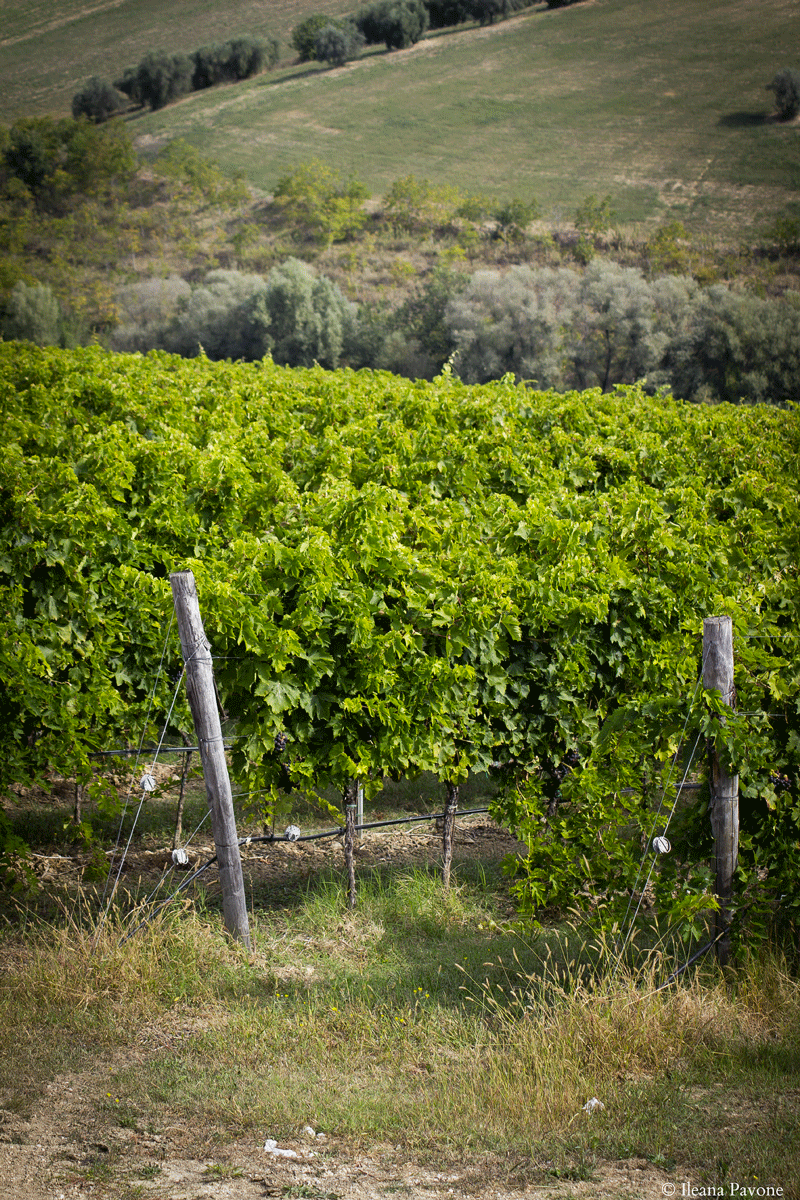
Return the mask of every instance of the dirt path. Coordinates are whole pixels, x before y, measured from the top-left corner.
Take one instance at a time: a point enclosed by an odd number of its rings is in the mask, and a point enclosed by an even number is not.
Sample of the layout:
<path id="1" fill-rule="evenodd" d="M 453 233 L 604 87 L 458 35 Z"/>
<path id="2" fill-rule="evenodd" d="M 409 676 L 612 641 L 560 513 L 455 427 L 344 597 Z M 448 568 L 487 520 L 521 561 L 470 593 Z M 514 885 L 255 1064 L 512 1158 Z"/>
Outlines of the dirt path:
<path id="1" fill-rule="evenodd" d="M 530 1200 L 581 1198 L 645 1200 L 659 1196 L 668 1177 L 644 1160 L 600 1164 L 589 1179 L 530 1183 L 524 1179 L 546 1164 L 505 1160 L 487 1155 L 441 1165 L 419 1161 L 390 1145 L 372 1146 L 366 1151 L 343 1140 L 313 1138 L 309 1128 L 276 1148 L 293 1152 L 294 1157 L 275 1156 L 260 1141 L 225 1141 L 224 1131 L 184 1122 L 173 1123 L 169 1112 L 145 1130 L 120 1128 L 110 1117 L 104 1119 L 87 1097 L 96 1094 L 103 1081 L 97 1072 L 63 1076 L 50 1083 L 40 1103 L 27 1121 L 0 1111 L 0 1186 L 4 1200 L 131 1200 L 135 1197 L 165 1200 L 254 1200 L 265 1197 L 309 1197 L 313 1200 L 379 1200 L 395 1195 L 431 1200 L 514 1200 L 524 1197 Z"/>

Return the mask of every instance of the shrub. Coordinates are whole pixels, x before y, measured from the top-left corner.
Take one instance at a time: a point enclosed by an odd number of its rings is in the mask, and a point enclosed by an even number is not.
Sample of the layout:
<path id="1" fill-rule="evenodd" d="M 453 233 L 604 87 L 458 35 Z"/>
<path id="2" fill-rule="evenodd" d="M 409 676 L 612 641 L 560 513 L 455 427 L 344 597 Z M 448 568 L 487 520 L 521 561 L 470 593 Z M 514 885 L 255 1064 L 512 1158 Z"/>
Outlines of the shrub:
<path id="1" fill-rule="evenodd" d="M 81 90 L 74 95 L 72 102 L 72 114 L 74 118 L 87 117 L 91 122 L 100 123 L 106 121 L 122 107 L 123 101 L 121 95 L 109 82 L 93 76 L 87 82 Z"/>
<path id="2" fill-rule="evenodd" d="M 6 306 L 6 314 L 2 322 L 2 335 L 8 339 L 30 341 L 42 346 L 58 345 L 61 339 L 61 324 L 62 316 L 60 304 L 49 286 L 37 284 L 28 285 L 21 281 L 14 286 Z"/>
<path id="3" fill-rule="evenodd" d="M 446 185 L 435 185 L 426 179 L 418 179 L 412 174 L 393 182 L 383 201 L 383 212 L 392 225 L 407 232 L 420 232 L 444 226 L 452 226 L 454 219 L 461 211 L 460 206 L 462 198 L 455 189 Z"/>
<path id="4" fill-rule="evenodd" d="M 335 66 L 340 66 L 349 60 L 357 57 L 364 44 L 363 34 L 351 22 L 344 22 L 340 25 L 328 24 L 319 31 L 315 44 L 315 56 L 318 61 L 328 62 Z"/>
<path id="5" fill-rule="evenodd" d="M 271 270 L 266 281 L 266 288 L 259 305 L 265 323 L 267 347 L 278 364 L 293 366 L 312 366 L 316 362 L 330 370 L 338 366 L 347 343 L 355 335 L 356 307 L 346 300 L 337 285 L 323 276 L 317 276 L 311 267 L 293 258 Z"/>
<path id="6" fill-rule="evenodd" d="M 330 26 L 338 27 L 340 23 L 326 14 L 318 13 L 309 16 L 292 30 L 291 40 L 301 62 L 310 61 L 316 59 L 316 40 L 319 33 L 324 29 Z"/>
<path id="7" fill-rule="evenodd" d="M 493 209 L 492 215 L 496 223 L 496 236 L 500 238 L 505 242 L 522 240 L 528 225 L 540 215 L 540 208 L 535 200 L 525 202 L 518 199 L 514 199 Z"/>
<path id="8" fill-rule="evenodd" d="M 249 193 L 241 177 L 228 178 L 214 161 L 201 154 L 199 150 L 180 138 L 176 138 L 156 157 L 153 168 L 161 175 L 174 180 L 189 190 L 195 199 L 203 198 L 207 202 L 213 204 L 237 204 L 247 199 Z"/>
<path id="9" fill-rule="evenodd" d="M 378 2 L 360 10 L 355 16 L 355 24 L 363 35 L 367 44 L 377 44 L 384 41 L 388 50 L 404 48 L 416 43 L 429 26 L 428 11 L 422 0 L 378 0 Z"/>
<path id="10" fill-rule="evenodd" d="M 177 310 L 161 336 L 164 348 L 188 358 L 204 353 L 211 359 L 260 359 L 266 351 L 265 324 L 262 304 L 266 285 L 262 276 L 221 269 L 210 272 L 202 284 L 185 297 L 177 299 Z M 173 283 L 170 290 L 173 296 L 178 289 Z M 163 300 L 170 301 L 169 291 Z"/>
<path id="11" fill-rule="evenodd" d="M 775 103 L 780 120 L 791 120 L 800 113 L 800 71 L 793 69 L 785 68 L 776 74 L 767 88 L 775 93 Z"/>
<path id="12" fill-rule="evenodd" d="M 149 104 L 152 110 L 160 109 L 170 102 L 191 91 L 194 67 L 192 61 L 188 56 L 180 54 L 171 55 L 161 52 L 147 54 L 137 68 L 136 88 L 142 103 Z"/>
<path id="13" fill-rule="evenodd" d="M 297 239 L 314 241 L 324 246 L 345 239 L 363 226 L 366 217 L 362 206 L 369 193 L 364 185 L 353 179 L 343 183 L 339 175 L 318 160 L 313 160 L 280 180 L 275 190 L 274 201 L 294 227 Z"/>

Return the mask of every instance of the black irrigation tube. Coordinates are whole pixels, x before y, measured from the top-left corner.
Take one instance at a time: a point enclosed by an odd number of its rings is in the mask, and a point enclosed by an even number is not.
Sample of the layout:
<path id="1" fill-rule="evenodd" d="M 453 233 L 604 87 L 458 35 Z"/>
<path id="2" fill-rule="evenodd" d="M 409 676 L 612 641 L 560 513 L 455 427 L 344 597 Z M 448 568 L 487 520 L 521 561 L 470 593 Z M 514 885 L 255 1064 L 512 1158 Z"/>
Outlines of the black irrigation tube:
<path id="1" fill-rule="evenodd" d="M 122 940 L 123 944 L 157 916 L 159 912 L 174 900 L 179 892 L 183 890 L 216 862 L 218 857 L 215 853 L 206 863 L 191 872 L 178 886 L 172 896 L 160 902 L 151 914 L 138 923 Z M 346 832 L 343 826 L 317 834 L 301 835 L 296 838 L 289 838 L 284 835 L 257 835 L 238 840 L 239 847 L 257 843 L 311 841 L 340 836 Z M 357 830 L 429 820 L 443 819 L 445 813 L 418 815 L 355 826 Z M 490 811 L 485 807 L 466 810 L 460 810 L 455 813 L 455 817 L 485 813 Z"/>
<path id="2" fill-rule="evenodd" d="M 345 827 L 341 826 L 329 831 L 316 834 L 302 835 L 295 838 L 272 834 L 251 836 L 239 840 L 239 846 L 257 843 L 310 841 L 339 836 L 345 834 Z M 433 813 L 355 825 L 355 830 L 363 830 L 423 821 L 439 820 L 444 819 L 446 813 Z M 468 810 L 456 810 L 456 817 L 490 812 L 487 806 Z"/>
<path id="3" fill-rule="evenodd" d="M 166 753 L 185 753 L 199 750 L 199 746 L 163 746 L 143 748 L 141 750 L 133 749 L 105 750 L 90 752 L 89 758 L 95 758 L 107 756 L 112 757 L 130 757 L 139 755 L 145 757 L 157 751 L 159 755 Z M 229 743 L 224 743 L 225 747 L 229 749 Z"/>

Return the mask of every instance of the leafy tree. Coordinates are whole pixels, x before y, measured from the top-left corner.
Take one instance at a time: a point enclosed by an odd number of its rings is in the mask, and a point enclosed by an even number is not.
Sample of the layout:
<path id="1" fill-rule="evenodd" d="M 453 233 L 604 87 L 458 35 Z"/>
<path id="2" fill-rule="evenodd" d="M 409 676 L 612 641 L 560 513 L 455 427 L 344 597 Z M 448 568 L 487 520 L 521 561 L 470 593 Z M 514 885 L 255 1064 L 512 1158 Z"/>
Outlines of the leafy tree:
<path id="1" fill-rule="evenodd" d="M 266 349 L 262 304 L 266 288 L 265 281 L 261 276 L 220 269 L 210 272 L 203 283 L 184 298 L 177 300 L 177 310 L 162 336 L 161 344 L 168 350 L 189 357 L 202 353 L 212 360 L 231 359 L 257 359 L 262 357 Z"/>
<path id="2" fill-rule="evenodd" d="M 339 25 L 329 24 L 321 29 L 317 35 L 315 46 L 315 56 L 318 61 L 329 62 L 335 66 L 340 66 L 349 60 L 357 57 L 364 44 L 363 34 L 351 22 L 343 22 Z"/>
<path id="3" fill-rule="evenodd" d="M 121 287 L 114 297 L 118 314 L 118 323 L 109 336 L 112 350 L 123 352 L 146 352 L 164 345 L 165 330 L 176 315 L 179 302 L 188 300 L 192 290 L 189 284 L 178 276 L 173 275 L 165 278 L 146 279 Z"/>
<path id="4" fill-rule="evenodd" d="M 2 321 L 2 333 L 5 338 L 30 341 L 42 346 L 58 345 L 61 338 L 61 326 L 62 314 L 60 304 L 49 286 L 37 284 L 28 285 L 20 280 L 14 287 L 6 304 L 6 314 Z"/>
<path id="5" fill-rule="evenodd" d="M 688 398 L 751 404 L 797 404 L 800 400 L 800 306 L 793 297 L 782 300 L 771 300 L 734 292 L 722 285 L 716 285 L 698 294 L 692 325 L 685 331 L 672 373 L 672 382 L 677 393 Z"/>
<path id="6" fill-rule="evenodd" d="M 301 62 L 310 61 L 316 59 L 316 40 L 321 31 L 329 27 L 339 27 L 340 22 L 324 13 L 316 13 L 307 17 L 292 30 L 291 40 Z"/>
<path id="7" fill-rule="evenodd" d="M 652 387 L 667 381 L 659 370 L 669 342 L 669 334 L 658 322 L 652 289 L 637 269 L 622 267 L 610 261 L 592 262 L 582 277 L 566 352 L 571 360 L 573 379 L 580 388 L 599 386 L 603 392 L 620 383 L 633 383 L 646 377 Z"/>
<path id="8" fill-rule="evenodd" d="M 540 386 L 561 389 L 569 386 L 568 366 L 563 346 L 565 329 L 570 329 L 579 300 L 580 280 L 577 274 L 564 268 L 557 269 L 516 266 L 504 275 L 497 271 L 483 270 L 475 273 L 460 296 L 450 301 L 445 311 L 445 324 L 457 349 L 454 368 L 466 382 L 483 382 L 512 374 L 519 379 L 536 380 Z"/>
<path id="9" fill-rule="evenodd" d="M 479 21 L 482 26 L 486 24 L 493 24 L 496 17 L 505 19 L 512 10 L 511 0 L 468 0 L 469 13 L 472 18 Z"/>
<path id="10" fill-rule="evenodd" d="M 52 179 L 58 164 L 62 143 L 58 124 L 50 117 L 24 119 L 16 122 L 10 129 L 8 143 L 4 151 L 4 161 L 6 166 L 25 186 L 34 197 L 38 196 Z"/>
<path id="11" fill-rule="evenodd" d="M 140 90 L 139 83 L 138 67 L 128 67 L 123 73 L 113 84 L 114 88 L 128 97 L 132 104 L 139 105 L 143 104 L 144 100 Z"/>
<path id="12" fill-rule="evenodd" d="M 519 199 L 514 199 L 493 209 L 492 215 L 496 223 L 496 236 L 500 237 L 507 245 L 509 241 L 520 241 L 524 237 L 527 226 L 540 215 L 540 208 L 535 200 L 525 202 Z"/>
<path id="13" fill-rule="evenodd" d="M 23 183 L 40 208 L 58 209 L 71 194 L 99 195 L 108 191 L 115 182 L 128 180 L 135 169 L 136 162 L 129 131 L 123 123 L 112 122 L 100 127 L 81 120 L 69 118 L 57 121 L 49 117 L 23 119 L 15 123 L 9 131 L 9 139 L 3 157 L 6 168 Z"/>
<path id="14" fill-rule="evenodd" d="M 694 296 L 697 290 L 692 280 L 663 279 L 648 283 L 638 270 L 595 260 L 583 274 L 567 269 L 515 267 L 505 274 L 495 271 L 477 271 L 460 297 L 450 302 L 444 318 L 457 349 L 456 370 L 468 382 L 481 382 L 508 374 L 556 389 L 599 387 L 605 392 L 619 383 L 631 383 L 646 377 L 650 389 L 670 383 L 671 372 L 685 355 L 681 348 L 694 325 Z"/>
<path id="15" fill-rule="evenodd" d="M 228 67 L 234 80 L 244 80 L 273 67 L 279 59 L 279 45 L 276 39 L 257 39 L 247 36 L 241 36 L 230 40 L 225 45 Z"/>
<path id="16" fill-rule="evenodd" d="M 202 47 L 190 55 L 193 64 L 192 90 L 200 90 L 225 82 L 243 80 L 273 67 L 278 60 L 279 46 L 275 39 L 264 40 L 242 36 L 217 45 Z"/>
<path id="17" fill-rule="evenodd" d="M 385 19 L 384 38 L 388 49 L 402 49 L 417 43 L 429 26 L 428 11 L 422 0 L 401 0 L 389 6 Z"/>
<path id="18" fill-rule="evenodd" d="M 137 169 L 137 158 L 133 147 L 129 125 L 116 120 L 99 129 L 81 120 L 64 131 L 64 169 L 70 181 L 69 189 L 86 196 L 99 196 L 107 193 L 113 186 L 129 182 Z"/>
<path id="19" fill-rule="evenodd" d="M 766 89 L 773 91 L 775 96 L 775 103 L 780 120 L 791 120 L 800 113 L 800 70 L 785 68 L 776 74 Z"/>
<path id="20" fill-rule="evenodd" d="M 279 181 L 274 194 L 274 202 L 294 228 L 296 236 L 302 240 L 311 240 L 323 245 L 347 239 L 362 227 L 366 219 L 362 204 L 369 194 L 365 186 L 353 178 L 344 183 L 338 173 L 318 160 L 312 160 Z"/>
<path id="21" fill-rule="evenodd" d="M 98 124 L 105 121 L 118 112 L 123 102 L 119 92 L 107 81 L 93 75 L 87 82 L 81 90 L 74 95 L 72 102 L 72 113 L 75 118 L 85 117 Z"/>
<path id="22" fill-rule="evenodd" d="M 193 68 L 192 60 L 188 56 L 181 54 L 169 55 L 163 52 L 151 52 L 142 59 L 137 68 L 136 89 L 142 103 L 149 104 L 152 110 L 156 110 L 190 92 L 192 88 Z"/>
<path id="23" fill-rule="evenodd" d="M 471 18 L 471 14 L 469 0 L 428 0 L 427 4 L 431 29 L 438 29 L 444 28 L 465 22 Z"/>
<path id="24" fill-rule="evenodd" d="M 367 44 L 377 44 L 384 41 L 388 50 L 405 48 L 418 42 L 429 26 L 428 11 L 422 0 L 378 0 L 378 2 L 358 11 L 355 18 L 355 23 L 363 35 Z"/>
<path id="25" fill-rule="evenodd" d="M 267 277 L 265 291 L 259 300 L 258 311 L 264 322 L 266 346 L 277 363 L 293 366 L 311 366 L 316 362 L 325 367 L 337 367 L 348 339 L 352 337 L 356 318 L 356 307 L 346 300 L 337 286 L 324 276 L 317 276 L 312 268 L 296 259 L 290 259 L 272 269 Z"/>
<path id="26" fill-rule="evenodd" d="M 456 348 L 453 332 L 446 319 L 447 305 L 461 294 L 467 285 L 467 280 L 463 274 L 441 266 L 435 268 L 420 291 L 408 299 L 395 316 L 395 322 L 400 329 L 414 337 L 432 360 L 432 374 L 436 373 Z"/>
<path id="27" fill-rule="evenodd" d="M 192 79 L 191 84 L 192 90 L 201 90 L 215 86 L 222 82 L 232 78 L 229 68 L 227 50 L 225 46 L 220 44 L 201 47 L 192 53 L 191 58 L 193 65 Z"/>

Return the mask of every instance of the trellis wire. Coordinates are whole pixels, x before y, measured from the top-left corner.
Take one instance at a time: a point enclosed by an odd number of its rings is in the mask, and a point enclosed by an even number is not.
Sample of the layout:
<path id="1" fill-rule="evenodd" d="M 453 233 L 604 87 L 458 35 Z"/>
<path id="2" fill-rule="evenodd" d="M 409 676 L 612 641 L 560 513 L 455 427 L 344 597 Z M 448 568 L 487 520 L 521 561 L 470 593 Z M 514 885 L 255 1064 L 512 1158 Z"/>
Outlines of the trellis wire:
<path id="1" fill-rule="evenodd" d="M 174 859 L 169 869 L 160 879 L 153 890 L 143 903 L 146 905 L 151 903 L 155 896 L 162 887 L 167 879 L 173 874 L 176 864 Z M 183 850 L 190 845 L 205 822 L 211 816 L 211 810 L 209 807 L 206 812 L 190 836 L 183 842 Z"/>
<path id="2" fill-rule="evenodd" d="M 121 857 L 113 885 L 100 918 L 95 936 L 95 944 L 107 916 L 116 891 L 124 864 L 135 831 L 136 825 L 147 793 L 143 790 L 132 824 L 129 836 Z M 158 747 L 152 759 L 154 767 L 158 757 L 159 749 L 168 728 L 185 672 L 185 662 L 178 677 L 169 711 L 165 721 Z M 109 864 L 109 872 L 103 896 L 105 902 L 109 882 L 113 873 L 115 855 L 119 844 L 122 825 L 127 809 L 127 803 L 133 783 L 133 775 L 122 817 L 116 845 Z M 162 660 L 166 651 L 166 642 L 172 627 L 171 619 L 166 639 Z M 134 774 L 138 767 L 138 758 L 134 770 Z"/>
<path id="3" fill-rule="evenodd" d="M 663 786 L 658 808 L 655 814 L 648 838 L 644 847 L 624 918 L 620 929 L 624 932 L 630 909 L 639 881 L 646 856 L 651 849 L 653 834 L 660 816 L 671 774 L 677 763 L 679 751 L 684 739 L 693 707 L 702 681 L 708 649 L 704 651 L 700 672 L 686 715 L 678 745 L 670 768 L 670 772 Z M 655 865 L 655 857 L 653 857 L 647 879 L 639 894 L 639 899 L 628 932 L 625 936 L 614 970 L 615 975 L 619 966 L 626 947 L 633 930 L 633 925 Z M 666 834 L 693 759 L 701 736 L 698 736 L 680 785 L 676 790 L 675 798 L 663 832 Z"/>
<path id="4" fill-rule="evenodd" d="M 139 747 L 136 753 L 136 762 L 131 777 L 131 781 L 126 795 L 115 844 L 111 857 L 109 871 L 103 893 L 101 904 L 105 900 L 114 860 L 121 839 L 122 831 L 135 776 L 138 769 L 138 763 L 156 691 L 163 667 L 169 642 L 169 638 L 174 620 L 174 611 L 173 609 L 165 637 L 160 661 L 148 702 L 148 706 L 143 725 L 142 734 Z"/>
<path id="5" fill-rule="evenodd" d="M 215 863 L 217 859 L 216 853 L 183 880 L 171 895 L 160 902 L 153 911 L 145 917 L 120 940 L 123 944 L 147 925 L 186 888 Z M 343 825 L 330 830 L 291 838 L 280 835 L 254 835 L 239 839 L 238 844 L 245 847 L 251 844 L 262 843 L 312 841 L 342 836 L 346 832 Z M 445 814 L 420 814 L 383 821 L 356 825 L 355 829 L 367 829 L 423 821 L 443 819 Z M 487 806 L 458 811 L 457 817 L 490 812 Z M 162 879 L 144 903 L 149 903 L 162 884 Z M 171 874 L 174 865 L 167 874 Z"/>

